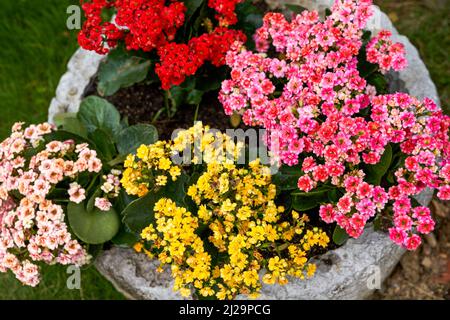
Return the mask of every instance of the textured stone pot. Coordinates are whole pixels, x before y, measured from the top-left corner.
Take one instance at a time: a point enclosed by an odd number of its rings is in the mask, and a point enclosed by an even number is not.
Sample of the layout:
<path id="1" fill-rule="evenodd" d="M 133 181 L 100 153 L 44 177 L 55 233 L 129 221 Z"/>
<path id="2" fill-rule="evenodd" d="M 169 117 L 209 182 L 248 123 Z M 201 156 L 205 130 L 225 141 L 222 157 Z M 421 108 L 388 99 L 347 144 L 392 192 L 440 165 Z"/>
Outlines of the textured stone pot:
<path id="1" fill-rule="evenodd" d="M 261 299 L 363 299 L 369 297 L 373 290 L 372 281 L 377 278 L 382 281 L 389 275 L 405 251 L 391 242 L 386 234 L 373 231 L 369 226 L 362 237 L 358 239 L 351 239 L 344 246 L 315 258 L 319 270 L 311 280 L 303 281 L 293 279 L 287 286 L 263 286 Z M 114 247 L 101 255 L 96 262 L 98 270 L 113 283 L 115 287 L 130 299 L 181 299 L 180 295 L 172 290 L 172 281 L 169 269 L 162 273 L 155 272 L 159 262 L 149 260 L 144 256 L 136 253 L 131 249 Z M 375 14 L 367 27 L 375 33 L 382 28 L 392 31 L 394 40 L 405 45 L 409 67 L 400 73 L 391 75 L 391 91 L 405 91 L 419 98 L 429 97 L 439 103 L 438 94 L 427 69 L 420 57 L 418 51 L 405 36 L 399 35 L 389 18 L 375 6 Z M 85 91 L 97 71 L 103 57 L 91 52 L 79 49 L 70 60 L 67 73 L 62 77 L 54 98 L 49 109 L 49 121 L 52 121 L 55 114 L 66 112 L 77 112 Z M 310 8 L 322 10 L 332 4 L 333 0 L 291 0 L 286 2 L 303 5 Z M 426 191 L 417 198 L 421 204 L 426 205 L 431 201 L 432 192 Z M 279 6 L 282 1 L 266 0 L 272 5 Z"/>

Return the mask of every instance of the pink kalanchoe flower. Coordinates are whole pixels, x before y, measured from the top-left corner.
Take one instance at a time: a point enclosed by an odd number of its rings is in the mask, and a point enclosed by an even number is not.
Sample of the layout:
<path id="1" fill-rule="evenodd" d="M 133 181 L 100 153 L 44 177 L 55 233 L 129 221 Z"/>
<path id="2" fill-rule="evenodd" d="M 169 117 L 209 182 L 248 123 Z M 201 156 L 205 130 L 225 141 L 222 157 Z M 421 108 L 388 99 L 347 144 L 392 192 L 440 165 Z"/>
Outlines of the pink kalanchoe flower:
<path id="1" fill-rule="evenodd" d="M 104 198 L 98 198 L 98 196 L 95 200 L 95 207 L 96 207 L 102 211 L 104 211 L 106 212 L 110 210 L 112 206 L 111 202 L 108 199 Z"/>
<path id="2" fill-rule="evenodd" d="M 407 231 L 411 230 L 413 223 L 412 219 L 409 216 L 405 215 L 400 215 L 394 218 L 394 223 L 396 227 L 401 229 Z"/>
<path id="3" fill-rule="evenodd" d="M 440 186 L 437 196 L 442 200 L 450 200 L 450 185 L 445 185 L 441 187 Z"/>
<path id="4" fill-rule="evenodd" d="M 95 152 L 90 150 L 88 145 L 75 145 L 73 141 L 58 142 L 58 141 L 45 142 L 44 136 L 52 131 L 54 127 L 48 124 L 32 125 L 26 128 L 21 124 L 16 124 L 13 129 L 12 135 L 0 143 L 0 272 L 12 271 L 18 280 L 29 286 L 36 286 L 39 282 L 39 269 L 36 262 L 42 262 L 47 264 L 82 265 L 88 262 L 89 257 L 86 251 L 77 241 L 73 239 L 65 222 L 64 208 L 55 202 L 47 199 L 49 192 L 55 188 L 61 187 L 60 182 L 65 181 L 71 184 L 68 193 L 71 201 L 79 203 L 85 199 L 85 190 L 76 182 L 78 174 L 88 171 L 89 161 L 99 162 Z M 88 154 L 89 159 L 78 157 L 81 152 Z M 75 166 L 77 162 L 86 162 L 86 166 Z M 24 161 L 25 156 L 31 154 L 29 161 Z"/>
<path id="5" fill-rule="evenodd" d="M 326 205 L 324 205 L 320 207 L 319 214 L 322 220 L 326 222 L 327 223 L 331 223 L 335 221 L 336 214 L 334 209 L 332 205 L 330 204 Z"/>
<path id="6" fill-rule="evenodd" d="M 391 240 L 395 243 L 402 246 L 405 241 L 405 240 L 407 237 L 407 232 L 402 229 L 394 227 L 389 229 L 389 235 Z"/>
<path id="7" fill-rule="evenodd" d="M 311 191 L 314 187 L 314 183 L 312 179 L 307 175 L 303 175 L 305 176 L 300 177 L 298 181 L 298 188 L 303 191 L 306 192 L 307 192 Z"/>
<path id="8" fill-rule="evenodd" d="M 378 64 L 383 72 L 386 72 L 392 69 L 399 71 L 403 69 L 407 66 L 407 61 L 405 55 L 405 50 L 403 44 L 399 43 L 393 43 L 390 37 L 392 36 L 391 31 L 383 30 L 367 44 L 367 60 L 375 64 Z"/>
<path id="9" fill-rule="evenodd" d="M 328 223 L 336 222 L 353 237 L 359 236 L 369 218 L 393 205 L 392 225 L 394 219 L 411 233 L 430 230 L 431 224 L 427 219 L 418 217 L 411 199 L 426 188 L 437 188 L 439 198 L 450 199 L 450 151 L 449 138 L 450 118 L 444 115 L 430 99 L 419 100 L 405 93 L 379 95 L 358 72 L 358 56 L 363 48 L 362 31 L 372 13 L 372 1 L 336 0 L 328 17 L 321 21 L 317 12 L 304 11 L 289 21 L 280 13 L 268 13 L 263 20 L 263 25 L 255 34 L 258 52 L 250 52 L 241 44 L 235 43 L 227 55 L 226 61 L 231 70 L 231 78 L 223 83 L 219 98 L 227 114 L 241 113 L 245 124 L 267 128 L 266 141 L 275 158 L 290 167 L 300 163 L 298 188 L 307 193 L 318 187 L 330 184 L 340 189 L 345 188 L 345 194 L 334 203 L 322 204 L 319 214 Z M 367 60 L 377 65 L 382 72 L 403 69 L 407 64 L 403 45 L 394 43 L 389 32 L 383 31 L 370 40 L 366 48 Z M 366 170 L 367 166 L 379 164 L 389 146 L 405 160 L 404 164 L 400 162 L 395 172 L 390 172 L 390 183 L 383 177 L 382 186 L 369 184 L 370 176 Z M 396 243 L 403 245 L 407 238 L 410 249 L 417 243 L 417 239 L 394 228 L 392 232 Z"/>
<path id="10" fill-rule="evenodd" d="M 429 216 L 427 217 L 421 218 L 418 220 L 417 231 L 422 234 L 428 234 L 434 230 L 435 224 L 434 220 Z"/>
<path id="11" fill-rule="evenodd" d="M 416 250 L 420 245 L 422 241 L 419 235 L 414 234 L 408 237 L 404 240 L 404 244 L 405 248 L 411 251 Z"/>
<path id="12" fill-rule="evenodd" d="M 70 189 L 68 190 L 69 198 L 70 201 L 78 204 L 82 202 L 86 199 L 85 190 L 77 183 L 75 182 L 70 184 Z"/>

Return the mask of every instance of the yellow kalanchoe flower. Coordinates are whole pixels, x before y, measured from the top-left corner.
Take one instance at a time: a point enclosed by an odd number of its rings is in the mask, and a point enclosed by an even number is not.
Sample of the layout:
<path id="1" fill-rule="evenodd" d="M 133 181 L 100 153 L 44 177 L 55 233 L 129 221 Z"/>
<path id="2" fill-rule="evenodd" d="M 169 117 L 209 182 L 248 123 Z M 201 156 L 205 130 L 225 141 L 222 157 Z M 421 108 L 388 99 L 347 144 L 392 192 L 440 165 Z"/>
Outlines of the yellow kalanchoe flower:
<path id="1" fill-rule="evenodd" d="M 187 152 L 194 164 L 206 163 L 196 183 L 187 188 L 187 194 L 196 205 L 196 211 L 190 211 L 167 198 L 160 199 L 154 206 L 155 222 L 141 232 L 142 242 L 134 247 L 150 257 L 157 257 L 163 265 L 170 265 L 174 282 L 174 290 L 178 290 L 184 297 L 195 293 L 199 298 L 213 297 L 220 299 L 232 299 L 241 294 L 257 297 L 263 283 L 285 285 L 290 277 L 305 278 L 314 275 L 315 265 L 308 262 L 313 248 L 327 246 L 330 240 L 320 229 L 308 227 L 308 217 L 295 211 L 287 212 L 284 207 L 276 204 L 277 188 L 272 182 L 270 169 L 257 160 L 244 167 L 235 164 L 243 145 L 236 144 L 226 135 L 214 132 L 198 123 L 194 127 L 180 132 L 174 140 L 169 142 L 158 142 L 150 146 L 141 146 L 135 156 L 130 155 L 125 162 L 126 168 L 122 182 L 128 193 L 143 196 L 154 188 L 162 187 L 171 181 L 176 181 L 182 173 L 183 167 L 175 164 L 171 156 Z M 222 142 L 222 148 L 215 147 Z"/>

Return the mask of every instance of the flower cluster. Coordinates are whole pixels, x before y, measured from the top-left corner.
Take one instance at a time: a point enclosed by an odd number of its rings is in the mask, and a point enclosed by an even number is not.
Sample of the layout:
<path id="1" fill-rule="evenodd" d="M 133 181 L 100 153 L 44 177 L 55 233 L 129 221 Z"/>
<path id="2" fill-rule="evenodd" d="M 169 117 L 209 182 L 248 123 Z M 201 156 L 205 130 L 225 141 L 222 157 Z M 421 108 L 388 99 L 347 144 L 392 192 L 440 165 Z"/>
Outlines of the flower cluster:
<path id="1" fill-rule="evenodd" d="M 228 29 L 228 27 L 237 23 L 235 7 L 240 0 L 209 0 L 208 5 L 217 11 L 218 26 L 213 28 L 212 22 L 206 23 L 207 33 L 189 39 L 184 43 L 175 43 L 175 36 L 185 22 L 185 15 L 187 8 L 183 2 L 172 0 L 167 6 L 164 0 L 94 0 L 82 4 L 87 19 L 78 37 L 80 45 L 87 50 L 92 50 L 104 55 L 117 45 L 119 40 L 124 40 L 127 50 L 142 50 L 146 52 L 156 50 L 161 60 L 156 66 L 155 71 L 161 80 L 163 89 L 167 90 L 174 85 L 180 85 L 187 77 L 195 74 L 200 67 L 209 61 L 215 66 L 222 66 L 225 62 L 225 54 L 233 42 L 246 40 L 245 35 L 240 31 Z M 114 24 L 102 21 L 102 12 L 103 8 L 115 8 L 117 12 Z"/>
<path id="2" fill-rule="evenodd" d="M 239 157 L 242 146 L 240 143 L 236 144 L 227 136 L 219 132 L 212 131 L 208 126 L 203 126 L 202 122 L 197 122 L 191 129 L 179 131 L 176 138 L 170 141 L 159 141 L 154 144 L 149 146 L 143 145 L 137 149 L 137 155 L 129 155 L 124 165 L 125 169 L 121 182 L 127 193 L 141 197 L 145 195 L 154 187 L 164 187 L 168 181 L 176 181 L 181 174 L 183 164 L 192 164 L 196 165 L 202 163 L 234 161 Z"/>
<path id="3" fill-rule="evenodd" d="M 118 41 L 123 38 L 124 34 L 117 26 L 110 22 L 103 22 L 102 17 L 103 9 L 112 7 L 113 3 L 108 0 L 93 0 L 90 2 L 81 1 L 83 10 L 85 12 L 86 20 L 78 36 L 78 41 L 81 47 L 85 48 L 87 50 L 95 51 L 100 54 L 105 54 L 109 52 L 109 48 L 117 46 Z"/>
<path id="4" fill-rule="evenodd" d="M 65 182 L 75 181 L 78 175 L 87 172 L 97 173 L 102 169 L 102 163 L 96 156 L 96 151 L 90 150 L 86 144 L 75 145 L 73 141 L 57 141 L 45 142 L 44 136 L 52 132 L 53 128 L 48 124 L 33 125 L 24 129 L 22 123 L 16 123 L 13 128 L 11 136 L 0 144 L 0 272 L 11 270 L 20 281 L 33 287 L 39 283 L 39 271 L 35 262 L 82 265 L 88 261 L 88 255 L 82 246 L 73 238 L 65 222 L 63 208 L 59 203 L 60 199 L 52 193 L 60 183 Z M 84 197 L 84 193 L 73 184 L 69 193 L 72 201 L 78 201 Z"/>
<path id="5" fill-rule="evenodd" d="M 332 13 L 324 22 L 320 21 L 318 13 L 306 11 L 294 17 L 292 22 L 288 22 L 281 13 L 268 13 L 264 18 L 263 27 L 258 29 L 255 37 L 261 50 L 268 51 L 270 38 L 277 54 L 274 58 L 268 57 L 266 53 L 254 53 L 237 44 L 227 55 L 227 64 L 232 68 L 231 79 L 223 82 L 220 99 L 227 114 L 242 112 L 244 121 L 248 124 L 261 125 L 271 132 L 271 139 L 277 141 L 279 150 L 278 155 L 285 164 L 294 165 L 298 163 L 299 155 L 313 149 L 322 154 L 326 152 L 328 159 L 336 161 L 343 157 L 335 152 L 338 147 L 350 153 L 350 161 L 355 161 L 354 153 L 359 153 L 363 146 L 352 146 L 352 137 L 364 128 L 363 118 L 352 117 L 368 106 L 370 97 L 367 93 L 367 82 L 359 74 L 357 57 L 362 45 L 362 29 L 369 16 L 371 1 L 340 0 L 335 2 Z M 379 157 L 384 148 L 377 148 L 372 161 Z M 319 120 L 322 115 L 326 117 L 326 121 Z M 338 131 L 340 123 L 344 128 Z M 342 141 L 337 143 L 333 139 Z"/>
<path id="6" fill-rule="evenodd" d="M 156 255 L 163 264 L 171 264 L 175 282 L 174 289 L 179 290 L 185 296 L 192 294 L 192 288 L 200 298 L 211 297 L 222 299 L 231 299 L 240 294 L 246 294 L 256 298 L 261 287 L 260 272 L 266 270 L 262 280 L 268 284 L 278 283 L 282 285 L 288 283 L 288 276 L 303 278 L 312 276 L 315 271 L 315 265 L 308 262 L 311 251 L 314 247 L 326 247 L 329 241 L 328 236 L 318 228 L 307 228 L 308 217 L 294 211 L 290 214 L 286 213 L 284 207 L 275 205 L 276 186 L 271 183 L 270 169 L 262 166 L 257 159 L 246 167 L 240 168 L 230 163 L 222 164 L 215 162 L 208 164 L 206 171 L 201 175 L 196 184 L 189 187 L 188 194 L 198 207 L 198 212 L 189 212 L 186 208 L 178 207 L 172 200 L 163 198 L 154 207 L 156 223 L 143 230 L 141 237 L 145 240 L 144 248 L 137 246 L 151 257 Z M 205 225 L 208 230 L 202 230 Z"/>
<path id="7" fill-rule="evenodd" d="M 389 205 L 394 207 L 393 228 L 395 242 L 413 250 L 419 242 L 416 233 L 432 229 L 433 224 L 429 215 L 417 216 L 413 210 L 424 212 L 423 208 L 411 208 L 410 198 L 428 187 L 438 189 L 438 195 L 442 200 L 449 197 L 448 165 L 449 147 L 449 118 L 436 110 L 436 105 L 427 98 L 423 103 L 406 94 L 378 96 L 359 73 L 357 57 L 363 46 L 362 31 L 370 15 L 371 1 L 336 0 L 330 15 L 323 21 L 319 20 L 318 12 L 305 11 L 289 22 L 279 13 L 270 13 L 265 16 L 262 28 L 256 31 L 255 39 L 260 53 L 249 52 L 239 43 L 227 54 L 227 64 L 232 68 L 231 79 L 223 82 L 220 99 L 227 114 L 235 112 L 243 113 L 244 122 L 250 125 L 258 125 L 268 129 L 267 142 L 273 154 L 286 164 L 292 166 L 300 164 L 301 177 L 298 181 L 299 190 L 310 192 L 323 185 L 331 185 L 344 191 L 342 196 L 336 203 L 322 204 L 320 214 L 327 223 L 336 222 L 353 237 L 359 237 L 366 223 Z M 392 68 L 397 70 L 406 66 L 403 45 L 391 43 L 388 32 L 382 32 L 369 43 L 367 49 L 367 60 L 378 64 L 382 72 Z M 367 184 L 365 168 L 380 162 L 382 156 L 390 145 L 397 149 L 397 159 L 406 156 L 405 165 L 401 162 L 395 169 L 395 182 L 393 186 L 382 186 Z M 409 216 L 411 223 L 404 224 L 404 216 Z M 274 51 L 275 57 L 267 56 Z M 271 44 L 275 50 L 269 50 Z"/>
<path id="8" fill-rule="evenodd" d="M 187 44 L 169 43 L 159 48 L 158 53 L 160 57 L 160 62 L 156 65 L 155 70 L 162 83 L 162 88 L 167 90 L 174 85 L 180 85 L 185 81 L 186 77 L 194 75 L 205 62 L 210 61 L 214 66 L 219 67 L 225 64 L 225 55 L 232 44 L 236 41 L 245 41 L 246 37 L 242 32 L 222 27 L 218 27 L 212 31 L 191 39 Z"/>
<path id="9" fill-rule="evenodd" d="M 236 13 L 235 14 L 236 5 L 244 1 L 242 0 L 208 0 L 208 6 L 214 9 L 217 13 L 216 18 L 221 26 L 228 26 L 236 24 L 238 21 Z"/>
<path id="10" fill-rule="evenodd" d="M 169 42 L 174 40 L 177 30 L 184 24 L 186 8 L 183 2 L 177 1 L 173 1 L 166 6 L 166 1 L 162 0 L 116 0 L 114 6 L 117 10 L 115 21 L 118 26 L 127 28 L 125 35 L 125 42 L 128 50 L 136 50 L 151 51 Z"/>
<path id="11" fill-rule="evenodd" d="M 113 169 L 108 175 L 103 176 L 104 183 L 101 186 L 99 192 L 103 192 L 104 196 L 102 197 L 96 197 L 94 200 L 94 206 L 101 210 L 105 212 L 111 210 L 112 204 L 109 199 L 113 199 L 119 197 L 120 185 L 120 181 L 119 176 L 121 175 L 121 171 Z M 76 182 L 72 182 L 69 186 L 68 194 L 70 201 L 78 204 L 86 200 L 86 191 L 80 184 Z M 92 157 L 96 157 L 96 151 L 89 151 Z M 99 161 L 98 159 L 95 161 Z"/>
<path id="12" fill-rule="evenodd" d="M 367 54 L 367 60 L 372 63 L 379 65 L 382 71 L 386 72 L 392 69 L 396 70 L 396 71 L 404 69 L 407 65 L 407 61 L 405 57 L 405 50 L 403 44 L 399 43 L 393 43 L 390 37 L 392 36 L 391 31 L 383 30 L 375 37 L 369 42 L 366 48 Z"/>
<path id="13" fill-rule="evenodd" d="M 372 120 L 381 122 L 392 134 L 391 141 L 399 144 L 404 161 L 395 171 L 396 184 L 390 187 L 388 191 L 390 200 L 393 201 L 394 227 L 390 229 L 391 240 L 411 250 L 416 249 L 421 244 L 421 239 L 417 234 L 427 234 L 433 230 L 435 224 L 428 208 L 419 206 L 414 207 L 410 197 L 417 195 L 426 188 L 438 189 L 437 197 L 443 200 L 450 200 L 450 144 L 449 139 L 450 117 L 443 115 L 442 111 L 438 111 L 436 104 L 427 98 L 423 103 L 405 93 L 375 97 L 372 102 L 373 106 Z"/>
<path id="14" fill-rule="evenodd" d="M 113 169 L 109 174 L 102 177 L 103 183 L 100 188 L 103 193 L 103 197 L 97 197 L 93 200 L 95 200 L 94 206 L 103 211 L 108 211 L 112 208 L 112 204 L 110 200 L 118 197 L 120 192 L 121 185 L 120 182 L 120 178 L 119 178 L 122 173 L 120 170 Z"/>
<path id="15" fill-rule="evenodd" d="M 147 194 L 152 187 L 161 187 L 166 185 L 168 181 L 168 177 L 175 182 L 182 172 L 180 166 L 174 164 L 171 159 L 172 152 L 170 144 L 169 144 L 164 141 L 159 141 L 156 143 L 149 146 L 143 145 L 137 149 L 137 155 L 129 155 L 125 163 L 125 169 L 121 181 L 122 185 L 128 194 L 141 197 Z"/>

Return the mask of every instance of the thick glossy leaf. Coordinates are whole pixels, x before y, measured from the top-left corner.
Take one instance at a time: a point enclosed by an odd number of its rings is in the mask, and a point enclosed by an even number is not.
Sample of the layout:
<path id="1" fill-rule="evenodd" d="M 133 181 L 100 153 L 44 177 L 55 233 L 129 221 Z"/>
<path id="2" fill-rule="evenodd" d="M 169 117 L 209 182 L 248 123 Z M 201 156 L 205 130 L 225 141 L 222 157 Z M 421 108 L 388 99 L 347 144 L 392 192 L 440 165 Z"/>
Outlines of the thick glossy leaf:
<path id="1" fill-rule="evenodd" d="M 95 208 L 95 199 L 101 195 L 102 191 L 101 189 L 96 189 L 89 199 L 86 205 L 86 211 L 88 212 L 92 212 Z M 95 180 L 97 178 L 96 176 Z"/>
<path id="2" fill-rule="evenodd" d="M 204 92 L 199 90 L 194 89 L 187 93 L 186 102 L 191 105 L 199 105 L 202 100 Z"/>
<path id="3" fill-rule="evenodd" d="M 53 119 L 53 123 L 58 127 L 60 127 L 64 125 L 66 119 L 69 118 L 76 118 L 78 114 L 74 113 L 70 113 L 66 112 L 68 113 L 59 113 L 55 115 Z"/>
<path id="4" fill-rule="evenodd" d="M 96 129 L 94 132 L 89 135 L 90 139 L 94 142 L 97 148 L 97 151 L 99 151 L 103 157 L 105 161 L 109 161 L 113 159 L 117 153 L 114 143 L 111 143 L 111 137 L 102 129 Z"/>
<path id="5" fill-rule="evenodd" d="M 50 142 L 55 140 L 60 141 L 64 141 L 71 140 L 76 141 L 74 142 L 78 144 L 81 143 L 87 143 L 91 145 L 92 147 L 93 143 L 93 142 L 89 140 L 74 133 L 63 130 L 58 130 L 51 133 L 47 134 L 44 138 L 46 142 Z"/>
<path id="6" fill-rule="evenodd" d="M 183 2 L 187 9 L 186 13 L 186 17 L 190 18 L 195 12 L 199 9 L 203 2 L 203 0 L 184 0 Z"/>
<path id="7" fill-rule="evenodd" d="M 145 228 L 149 225 L 154 222 L 154 207 L 156 203 L 160 198 L 160 196 L 154 193 L 149 193 L 145 196 L 134 201 L 126 207 L 122 213 L 123 217 L 123 223 L 133 232 L 138 234 Z"/>
<path id="8" fill-rule="evenodd" d="M 185 205 L 184 201 L 186 193 L 186 187 L 190 180 L 190 177 L 183 173 L 182 173 L 175 182 L 169 181 L 166 187 L 160 190 L 159 194 L 160 193 L 162 197 L 170 198 L 172 200 L 179 206 L 183 206 Z"/>
<path id="9" fill-rule="evenodd" d="M 390 144 L 388 144 L 379 162 L 374 165 L 370 165 L 366 166 L 366 180 L 370 183 L 374 185 L 380 185 L 383 177 L 387 172 L 391 164 L 393 156 L 392 148 Z"/>
<path id="10" fill-rule="evenodd" d="M 87 129 L 89 133 L 93 133 L 97 129 L 102 129 L 113 138 L 116 134 L 121 131 L 120 115 L 116 108 L 106 100 L 99 97 L 94 96 L 90 96 L 83 100 L 80 106 L 80 109 L 77 116 L 80 121 Z"/>
<path id="11" fill-rule="evenodd" d="M 151 61 L 137 56 L 131 56 L 125 52 L 119 49 L 117 49 L 110 53 L 106 61 L 100 65 L 98 77 L 99 81 L 97 89 L 99 94 L 102 96 L 110 96 L 117 92 L 120 88 L 124 88 L 143 81 L 145 80 L 149 71 L 151 65 Z"/>
<path id="12" fill-rule="evenodd" d="M 345 243 L 348 239 L 349 237 L 345 230 L 341 228 L 341 227 L 337 225 L 334 230 L 333 235 L 333 242 L 337 245 L 341 245 Z"/>
<path id="13" fill-rule="evenodd" d="M 122 224 L 120 230 L 116 236 L 111 240 L 115 245 L 120 246 L 127 247 L 131 247 L 138 242 L 139 242 L 139 237 L 134 233 L 129 230 L 126 226 Z"/>
<path id="14" fill-rule="evenodd" d="M 84 203 L 77 204 L 70 202 L 67 208 L 69 223 L 72 230 L 79 239 L 88 244 L 101 244 L 111 240 L 118 233 L 120 226 L 120 220 L 117 212 L 113 209 L 107 212 L 100 211 L 96 207 L 93 211 L 88 212 Z"/>
<path id="15" fill-rule="evenodd" d="M 150 192 L 145 196 L 134 201 L 128 205 L 122 213 L 124 224 L 133 232 L 138 234 L 147 226 L 154 222 L 154 205 L 162 198 L 169 198 L 175 202 L 178 206 L 185 206 L 184 197 L 185 199 L 185 186 L 189 178 L 183 174 L 178 178 L 176 182 L 169 182 L 168 185 L 157 192 Z"/>
<path id="16" fill-rule="evenodd" d="M 54 120 L 55 125 L 63 130 L 73 133 L 81 137 L 86 138 L 88 134 L 87 130 L 83 124 L 77 119 L 77 114 L 75 113 L 62 113 L 55 115 Z"/>
<path id="17" fill-rule="evenodd" d="M 367 78 L 367 82 L 371 85 L 373 85 L 376 89 L 378 94 L 387 94 L 389 90 L 388 86 L 388 82 L 386 78 L 382 73 L 378 72 L 372 74 Z"/>
<path id="18" fill-rule="evenodd" d="M 277 172 L 272 178 L 273 183 L 277 185 L 281 190 L 293 190 L 297 189 L 298 180 L 302 174 L 301 167 L 298 166 L 292 167 L 284 165 L 279 168 L 278 174 Z"/>
<path id="19" fill-rule="evenodd" d="M 243 31 L 246 35 L 248 40 L 246 44 L 247 48 L 253 49 L 254 45 L 253 36 L 256 30 L 262 26 L 262 19 L 264 12 L 257 7 L 253 4 L 252 0 L 247 0 L 240 3 L 236 6 L 236 11 L 238 18 L 238 22 L 236 26 L 238 29 Z"/>
<path id="20" fill-rule="evenodd" d="M 154 126 L 145 124 L 137 124 L 139 125 L 132 126 L 125 129 L 118 135 L 117 140 L 117 147 L 120 155 L 125 155 L 136 152 L 137 148 L 143 144 L 148 145 L 155 143 L 158 139 L 158 134 L 157 130 Z"/>
<path id="21" fill-rule="evenodd" d="M 309 210 L 315 208 L 319 206 L 323 203 L 328 202 L 328 193 L 334 188 L 330 187 L 323 187 L 307 193 L 303 192 L 295 192 L 291 193 L 292 201 L 292 205 L 295 210 L 300 211 L 304 211 Z"/>

